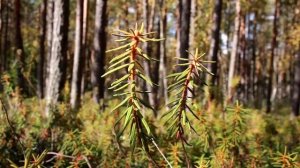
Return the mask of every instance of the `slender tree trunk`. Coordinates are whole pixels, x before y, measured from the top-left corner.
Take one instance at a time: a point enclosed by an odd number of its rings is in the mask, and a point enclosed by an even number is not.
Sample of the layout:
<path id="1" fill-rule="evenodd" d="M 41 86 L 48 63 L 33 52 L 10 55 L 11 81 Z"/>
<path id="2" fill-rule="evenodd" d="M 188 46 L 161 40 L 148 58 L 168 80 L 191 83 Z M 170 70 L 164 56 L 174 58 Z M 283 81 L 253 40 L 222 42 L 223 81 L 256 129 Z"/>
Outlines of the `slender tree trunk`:
<path id="1" fill-rule="evenodd" d="M 58 101 L 60 89 L 62 88 L 61 83 L 63 79 L 65 67 L 65 63 L 67 51 L 68 43 L 68 26 L 69 6 L 69 0 L 54 0 L 53 26 L 52 43 L 51 48 L 50 71 L 49 76 L 49 80 L 47 84 L 46 107 L 46 116 L 49 117 L 51 108 L 55 106 Z"/>
<path id="2" fill-rule="evenodd" d="M 232 83 L 234 75 L 235 68 L 235 64 L 236 60 L 238 47 L 239 43 L 239 35 L 241 11 L 240 4 L 240 0 L 236 0 L 236 13 L 235 20 L 234 33 L 233 37 L 232 48 L 231 52 L 229 68 L 228 83 L 228 99 L 230 102 L 233 97 L 233 88 Z"/>
<path id="3" fill-rule="evenodd" d="M 82 66 L 85 64 L 82 64 L 82 46 L 83 26 L 83 0 L 77 0 L 76 13 L 76 25 L 75 36 L 74 57 L 72 78 L 71 87 L 71 95 L 70 104 L 72 109 L 78 109 L 78 108 L 80 104 L 80 100 L 82 72 Z"/>
<path id="4" fill-rule="evenodd" d="M 256 43 L 257 45 L 256 40 L 257 24 L 256 22 L 257 14 L 255 11 L 254 15 L 253 24 L 253 30 L 252 35 L 253 33 L 252 50 L 252 76 L 251 74 L 252 78 L 252 99 L 254 100 L 256 97 L 257 84 L 255 83 L 257 83 L 256 66 Z"/>
<path id="5" fill-rule="evenodd" d="M 271 100 L 272 95 L 273 81 L 274 63 L 275 47 L 276 49 L 277 43 L 277 33 L 278 35 L 277 26 L 277 21 L 279 17 L 280 7 L 280 0 L 276 0 L 275 3 L 275 8 L 273 24 L 273 33 L 272 40 L 271 53 L 270 62 L 269 75 L 268 82 L 267 99 L 267 107 L 266 112 L 269 113 L 271 112 L 272 103 Z"/>
<path id="6" fill-rule="evenodd" d="M 38 83 L 37 87 L 39 99 L 40 98 L 41 100 L 44 96 L 44 83 L 45 85 L 44 76 L 44 72 L 45 54 L 45 47 L 46 31 L 46 27 L 47 23 L 46 20 L 47 14 L 46 10 L 47 4 L 47 0 L 44 0 L 41 7 L 41 25 L 42 25 L 40 29 L 40 52 L 38 64 L 38 70 L 37 74 L 38 78 Z"/>
<path id="7" fill-rule="evenodd" d="M 91 65 L 92 63 L 91 70 L 91 80 L 93 88 L 93 98 L 95 102 L 98 102 L 104 98 L 105 84 L 104 86 L 105 82 L 104 78 L 101 78 L 101 75 L 103 75 L 105 71 L 104 67 L 105 65 L 105 61 L 106 39 L 106 32 L 105 32 L 107 16 L 106 12 L 107 6 L 107 0 L 97 0 L 96 3 L 95 25 L 94 42 L 94 53 L 92 54 Z"/>
<path id="8" fill-rule="evenodd" d="M 180 15 L 180 37 L 179 41 L 180 41 L 179 47 L 180 57 L 183 58 L 189 58 L 189 53 L 186 51 L 189 50 L 189 38 L 190 24 L 191 6 L 191 0 L 179 0 L 181 1 L 182 9 Z M 182 71 L 187 67 L 181 67 L 180 70 Z M 181 61 L 179 61 L 179 63 L 184 63 Z"/>
<path id="9" fill-rule="evenodd" d="M 213 16 L 213 25 L 211 35 L 211 41 L 209 53 L 208 55 L 210 60 L 215 61 L 215 63 L 214 63 L 209 66 L 209 70 L 214 74 L 212 77 L 208 76 L 207 79 L 211 79 L 210 83 L 215 86 L 217 85 L 218 71 L 217 73 L 218 65 L 218 55 L 220 39 L 221 20 L 222 18 L 222 0 L 215 0 L 215 4 Z M 215 98 L 215 95 L 213 90 L 210 94 L 210 98 L 211 100 Z"/>
<path id="10" fill-rule="evenodd" d="M 3 57 L 2 52 L 2 34 L 3 36 L 2 30 L 3 30 L 2 26 L 3 20 L 2 22 L 3 18 L 2 20 L 3 14 L 3 0 L 0 0 L 0 61 L 1 59 L 0 66 L 0 74 L 2 74 L 3 69 L 3 65 L 4 63 L 2 62 L 3 58 L 1 57 Z M 1 89 L 1 83 L 0 85 L 0 91 Z"/>
<path id="11" fill-rule="evenodd" d="M 190 28 L 189 41 L 190 41 L 189 45 L 193 50 L 196 47 L 195 38 L 196 33 L 195 32 L 197 16 L 197 0 L 191 0 L 191 7 L 190 22 Z M 189 56 L 191 56 L 190 54 Z"/>
<path id="12" fill-rule="evenodd" d="M 86 71 L 89 60 L 88 62 L 88 56 L 89 56 L 87 48 L 87 44 L 88 26 L 88 20 L 89 0 L 84 0 L 83 15 L 83 28 L 82 45 L 82 73 L 83 71 L 81 82 L 81 97 L 84 96 L 85 91 L 86 79 Z"/>
<path id="13" fill-rule="evenodd" d="M 161 87 L 163 96 L 165 101 L 165 106 L 168 102 L 167 81 L 166 75 L 167 77 L 167 66 L 166 61 L 167 63 L 166 50 L 166 45 L 167 39 L 166 35 L 167 29 L 167 18 L 166 14 L 167 12 L 167 8 L 165 3 L 164 0 L 161 0 L 160 3 L 161 8 L 160 13 L 161 11 L 160 22 L 160 38 L 164 38 L 164 40 L 160 42 L 160 62 L 159 66 L 160 78 L 159 77 L 160 82 L 159 83 Z"/>
<path id="14" fill-rule="evenodd" d="M 240 51 L 238 55 L 239 55 L 240 60 L 239 69 L 240 83 L 239 91 L 238 96 L 240 100 L 245 100 L 246 94 L 246 71 L 248 70 L 247 66 L 246 49 L 246 19 L 245 14 L 243 14 L 241 15 L 240 28 L 240 36 L 239 34 L 240 40 L 239 51 Z"/>
<path id="15" fill-rule="evenodd" d="M 22 93 L 23 92 L 27 92 L 25 85 L 25 78 L 23 74 L 24 69 L 25 65 L 25 55 L 23 45 L 23 40 L 21 30 L 21 1 L 19 0 L 14 0 L 14 9 L 15 33 L 15 48 L 16 48 L 15 52 L 17 59 L 19 63 L 17 70 L 18 76 L 18 85 L 20 88 Z"/>
<path id="16" fill-rule="evenodd" d="M 178 57 L 179 59 L 180 55 L 180 39 L 181 23 L 181 19 L 182 15 L 181 17 L 182 9 L 182 0 L 179 0 L 177 5 L 176 12 L 176 57 Z"/>
<path id="17" fill-rule="evenodd" d="M 294 69 L 295 74 L 294 76 L 294 80 L 292 92 L 292 116 L 299 116 L 300 104 L 300 42 L 299 45 L 298 53 L 295 54 Z"/>
<path id="18" fill-rule="evenodd" d="M 6 3 L 5 2 L 5 7 L 4 9 L 3 7 L 3 12 L 4 14 L 4 10 L 5 8 L 5 16 L 3 20 L 5 24 L 3 26 L 3 35 L 4 33 L 3 40 L 3 44 L 4 42 L 3 46 L 2 57 L 3 55 L 1 62 L 2 60 L 3 67 L 3 71 L 6 71 L 8 66 L 7 64 L 8 60 L 7 62 L 8 52 L 10 47 L 9 34 L 8 36 L 9 24 L 10 12 L 9 8 L 10 4 L 9 1 L 5 1 Z"/>
<path id="19" fill-rule="evenodd" d="M 151 11 L 149 11 L 149 1 L 147 0 L 143 0 L 143 11 L 144 25 L 145 23 L 144 30 L 145 32 L 149 32 L 153 31 L 154 20 L 155 8 L 155 1 L 151 1 L 153 2 L 151 5 Z M 148 84 L 146 82 L 142 83 L 145 85 L 147 90 L 150 91 L 151 91 L 148 95 L 148 100 L 150 105 L 154 107 L 156 106 L 156 99 L 154 88 L 153 88 Z M 143 62 L 145 73 L 148 76 L 152 76 L 153 78 L 153 75 L 151 75 L 151 71 L 150 62 L 146 60 Z M 152 52 L 152 48 L 150 44 L 145 42 L 143 47 L 149 57 L 153 56 Z M 156 112 L 155 115 L 157 115 Z"/>
<path id="20" fill-rule="evenodd" d="M 46 78 L 45 82 L 45 86 L 47 86 L 48 81 L 49 83 L 50 69 L 51 51 L 52 46 L 52 42 L 53 24 L 53 20 L 54 4 L 53 0 L 47 0 L 47 9 L 46 7 L 47 12 L 45 13 L 47 13 L 46 18 L 47 16 L 46 39 L 46 45 L 47 50 L 45 60 L 46 69 L 45 72 L 45 78 Z M 44 93 L 47 94 L 47 88 L 44 88 Z"/>

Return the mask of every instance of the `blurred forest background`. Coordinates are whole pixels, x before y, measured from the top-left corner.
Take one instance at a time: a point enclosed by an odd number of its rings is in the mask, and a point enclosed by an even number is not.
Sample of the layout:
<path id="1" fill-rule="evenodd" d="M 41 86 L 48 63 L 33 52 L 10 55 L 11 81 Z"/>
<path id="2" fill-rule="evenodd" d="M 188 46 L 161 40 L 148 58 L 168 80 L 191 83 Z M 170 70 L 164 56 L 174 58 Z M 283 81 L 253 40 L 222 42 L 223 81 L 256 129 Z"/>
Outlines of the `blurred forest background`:
<path id="1" fill-rule="evenodd" d="M 42 163 L 45 167 L 55 166 L 60 167 L 155 167 L 141 149 L 132 153 L 119 148 L 128 148 L 127 136 L 122 137 L 122 144 L 115 140 L 114 124 L 119 114 L 110 112 L 122 99 L 114 97 L 112 91 L 108 90 L 110 84 L 126 72 L 119 71 L 110 76 L 100 78 L 106 71 L 110 60 L 115 57 L 115 53 L 105 53 L 109 49 L 118 47 L 119 43 L 115 42 L 119 37 L 110 35 L 119 29 L 127 31 L 144 22 L 146 32 L 157 32 L 152 37 L 165 40 L 154 43 L 144 43 L 141 47 L 148 56 L 159 60 L 153 62 L 143 61 L 144 73 L 160 86 L 152 87 L 143 82 L 140 87 L 152 92 L 144 96 L 149 104 L 154 108 L 154 112 L 145 109 L 145 115 L 155 135 L 157 143 L 173 167 L 186 167 L 185 153 L 189 155 L 192 167 L 299 167 L 300 134 L 300 0 L 294 0 L 71 0 L 0 0 L 0 74 L 1 78 L 0 89 L 0 167 L 9 167 L 10 164 L 23 165 L 25 160 L 35 160 L 32 155 L 24 156 L 30 149 L 34 156 L 39 155 L 47 148 L 48 152 Z M 166 78 L 169 74 L 182 71 L 176 66 L 178 58 L 190 58 L 186 50 L 193 53 L 197 47 L 206 60 L 216 61 L 207 67 L 213 75 L 200 74 L 199 87 L 194 88 L 194 109 L 200 119 L 193 122 L 198 135 L 192 133 L 188 135 L 191 146 L 187 146 L 186 153 L 176 142 L 168 137 L 160 117 L 168 108 L 167 104 L 175 97 L 166 89 L 175 82 Z M 169 166 L 153 147 L 152 155 L 161 167 Z M 240 108 L 236 101 L 243 105 L 243 113 L 227 112 L 226 107 Z"/>

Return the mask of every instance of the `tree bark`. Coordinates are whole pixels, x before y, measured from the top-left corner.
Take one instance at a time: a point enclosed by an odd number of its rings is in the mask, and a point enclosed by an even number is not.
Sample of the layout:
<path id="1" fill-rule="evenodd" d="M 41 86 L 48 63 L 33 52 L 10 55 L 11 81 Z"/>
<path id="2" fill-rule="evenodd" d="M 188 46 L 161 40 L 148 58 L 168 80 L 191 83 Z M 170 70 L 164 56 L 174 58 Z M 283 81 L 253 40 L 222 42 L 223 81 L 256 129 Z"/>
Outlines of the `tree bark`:
<path id="1" fill-rule="evenodd" d="M 3 25 L 2 27 L 3 23 L 3 17 L 2 19 L 3 15 L 3 0 L 0 0 L 0 61 L 1 59 L 0 66 L 0 73 L 1 75 L 4 70 L 3 69 L 3 63 L 4 65 L 3 61 L 2 48 L 2 38 L 3 32 L 2 34 L 3 27 L 2 29 Z M 0 83 L 0 92 L 2 89 L 1 90 L 2 86 Z"/>
<path id="2" fill-rule="evenodd" d="M 53 1 L 55 0 L 47 0 L 47 6 L 46 10 L 47 16 L 46 34 L 46 48 L 47 48 L 45 60 L 46 69 L 45 72 L 45 78 L 46 78 L 45 82 L 45 86 L 47 86 L 48 81 L 49 83 L 50 69 L 51 51 L 52 45 L 52 41 L 53 25 L 53 21 L 54 3 Z M 44 93 L 47 94 L 47 88 L 44 88 Z"/>
<path id="3" fill-rule="evenodd" d="M 18 78 L 18 85 L 20 88 L 22 93 L 23 92 L 27 92 L 25 84 L 25 78 L 23 74 L 25 63 L 25 57 L 23 44 L 23 40 L 21 30 L 21 4 L 20 0 L 14 0 L 14 12 L 15 30 L 15 52 L 18 62 L 19 63 L 17 68 Z"/>
<path id="4" fill-rule="evenodd" d="M 95 102 L 100 103 L 98 102 L 104 98 L 105 85 L 104 87 L 105 82 L 105 79 L 100 76 L 104 74 L 105 59 L 106 41 L 106 32 L 105 32 L 107 16 L 106 12 L 107 4 L 107 0 L 97 0 L 96 3 L 95 25 L 94 42 L 94 53 L 92 54 L 91 65 L 92 63 L 91 70 L 91 80 L 93 88 L 93 98 Z"/>
<path id="5" fill-rule="evenodd" d="M 228 100 L 230 101 L 233 97 L 233 88 L 232 83 L 234 75 L 235 68 L 235 64 L 236 60 L 238 47 L 239 43 L 239 35 L 241 11 L 240 4 L 240 0 L 236 0 L 236 13 L 235 20 L 234 33 L 233 37 L 232 48 L 231 52 L 229 68 L 228 83 Z"/>
<path id="6" fill-rule="evenodd" d="M 53 24 L 53 28 L 52 41 L 51 50 L 50 69 L 49 80 L 47 84 L 46 109 L 46 116 L 49 117 L 51 108 L 57 104 L 61 87 L 62 82 L 64 74 L 65 67 L 65 63 L 67 51 L 68 41 L 68 27 L 69 5 L 69 0 L 55 0 L 54 3 Z"/>
<path id="7" fill-rule="evenodd" d="M 45 54 L 45 44 L 46 34 L 46 30 L 47 20 L 46 22 L 47 14 L 46 10 L 47 6 L 47 0 L 45 0 L 42 2 L 41 11 L 41 18 L 40 16 L 41 21 L 40 36 L 40 51 L 39 49 L 40 55 L 39 53 L 38 70 L 37 75 L 38 81 L 37 88 L 38 96 L 40 99 L 44 98 L 44 77 L 44 72 Z"/>
<path id="8" fill-rule="evenodd" d="M 149 11 L 149 4 L 148 0 L 143 0 L 143 12 L 144 28 L 144 32 L 151 32 L 153 29 L 154 15 L 155 3 L 151 5 L 151 11 Z M 156 106 L 155 103 L 156 102 L 155 98 L 155 94 L 153 93 L 153 89 L 150 85 L 145 82 L 143 82 L 143 84 L 147 90 L 152 92 L 148 93 L 148 99 L 149 103 L 152 107 L 155 106 Z M 146 75 L 150 77 L 151 76 L 151 71 L 150 62 L 146 60 L 144 60 L 143 64 L 145 72 Z M 146 54 L 150 57 L 152 56 L 152 49 L 149 43 L 143 43 L 143 47 Z"/>
<path id="9" fill-rule="evenodd" d="M 191 5 L 191 0 L 180 0 L 178 1 L 177 10 L 177 17 L 176 36 L 176 57 L 185 58 L 189 58 L 189 54 L 188 54 L 187 50 L 189 50 L 189 46 L 190 40 L 189 35 L 190 37 L 190 29 Z M 183 71 L 186 67 L 181 66 L 176 70 L 180 71 Z M 178 60 L 177 63 L 180 63 L 178 64 L 185 63 L 181 60 Z"/>
<path id="10" fill-rule="evenodd" d="M 180 36 L 179 40 L 180 42 L 179 47 L 180 57 L 183 58 L 189 58 L 189 53 L 186 51 L 189 50 L 189 38 L 190 24 L 191 6 L 191 0 L 179 0 L 181 1 L 182 9 L 180 13 Z M 187 67 L 182 67 L 181 66 L 180 71 L 182 71 Z M 179 63 L 184 63 L 181 61 L 179 61 Z"/>
<path id="11" fill-rule="evenodd" d="M 89 4 L 89 0 L 84 0 L 83 15 L 83 28 L 82 45 L 82 73 L 83 71 L 81 82 L 81 97 L 84 96 L 85 91 L 86 79 L 86 70 L 88 66 L 87 66 L 89 62 L 87 56 L 89 56 L 87 48 L 87 44 L 88 28 L 88 22 Z"/>
<path id="12" fill-rule="evenodd" d="M 76 21 L 75 40 L 74 52 L 73 69 L 71 87 L 70 104 L 72 109 L 78 109 L 78 108 L 80 104 L 81 82 L 82 76 L 82 66 L 84 65 L 82 61 L 82 46 L 83 26 L 83 0 L 77 0 L 76 11 Z"/>
<path id="13" fill-rule="evenodd" d="M 8 53 L 10 46 L 9 35 L 8 30 L 9 32 L 9 24 L 10 16 L 10 12 L 9 7 L 10 9 L 10 5 L 9 1 L 5 1 L 5 8 L 3 6 L 3 14 L 5 9 L 5 14 L 3 21 L 5 24 L 3 26 L 3 36 L 4 34 L 3 41 L 4 45 L 3 43 L 2 59 L 3 71 L 6 71 L 8 66 L 7 63 L 8 62 L 7 57 L 10 54 Z"/>
<path id="14" fill-rule="evenodd" d="M 271 112 L 272 103 L 271 100 L 273 84 L 273 79 L 274 65 L 274 61 L 275 49 L 277 45 L 277 33 L 278 35 L 277 26 L 277 21 L 279 17 L 280 7 L 280 0 L 276 0 L 275 3 L 275 8 L 273 24 L 273 31 L 271 51 L 270 63 L 269 74 L 268 82 L 267 99 L 267 107 L 266 112 L 269 113 Z"/>
<path id="15" fill-rule="evenodd" d="M 160 57 L 159 68 L 160 76 L 159 81 L 160 79 L 159 85 L 162 87 L 159 87 L 163 90 L 161 92 L 163 96 L 165 101 L 165 106 L 168 102 L 167 81 L 166 75 L 167 77 L 167 68 L 166 61 L 167 63 L 166 50 L 166 45 L 167 37 L 166 39 L 167 25 L 167 18 L 166 14 L 167 12 L 167 8 L 165 4 L 164 0 L 161 0 L 160 4 L 161 8 L 160 13 L 161 11 L 160 22 L 160 36 L 161 40 L 163 38 L 165 39 L 162 41 L 160 41 Z"/>
<path id="16" fill-rule="evenodd" d="M 292 94 L 292 116 L 299 116 L 300 104 L 300 45 L 299 43 L 299 48 L 298 53 L 295 54 L 294 71 L 295 71 L 293 87 Z"/>
<path id="17" fill-rule="evenodd" d="M 211 79 L 210 82 L 213 86 L 216 86 L 217 84 L 218 72 L 217 73 L 218 67 L 218 55 L 220 39 L 221 20 L 222 18 L 222 0 L 215 0 L 215 5 L 213 15 L 213 25 L 211 34 L 211 38 L 209 54 L 208 55 L 210 60 L 215 61 L 215 63 L 210 64 L 209 69 L 214 75 L 212 76 L 208 76 L 207 79 Z M 210 98 L 212 101 L 215 97 L 214 92 L 213 90 L 210 94 Z"/>

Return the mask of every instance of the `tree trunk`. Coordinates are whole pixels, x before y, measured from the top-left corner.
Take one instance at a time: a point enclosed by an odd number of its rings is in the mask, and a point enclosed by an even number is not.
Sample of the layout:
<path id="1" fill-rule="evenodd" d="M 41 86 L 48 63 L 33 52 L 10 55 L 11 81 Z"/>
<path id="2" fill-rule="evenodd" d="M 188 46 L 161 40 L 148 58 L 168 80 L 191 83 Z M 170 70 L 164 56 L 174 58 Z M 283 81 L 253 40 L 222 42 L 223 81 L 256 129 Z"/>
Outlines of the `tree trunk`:
<path id="1" fill-rule="evenodd" d="M 257 22 L 256 20 L 257 16 L 257 12 L 254 13 L 253 25 L 253 29 L 252 36 L 253 34 L 252 49 L 252 76 L 251 74 L 252 82 L 252 99 L 254 100 L 256 97 L 257 84 L 255 83 L 257 83 L 256 66 L 256 44 L 258 43 L 256 43 Z"/>
<path id="2" fill-rule="evenodd" d="M 3 23 L 3 20 L 2 22 L 3 18 L 2 19 L 3 15 L 3 0 L 0 0 L 0 61 L 1 59 L 0 64 L 0 73 L 1 75 L 4 70 L 3 69 L 4 65 L 3 67 L 4 62 L 3 62 L 2 47 L 2 38 L 3 32 L 2 34 L 3 27 L 2 29 L 3 25 L 2 27 Z M 2 91 L 2 85 L 0 82 L 0 91 Z"/>
<path id="3" fill-rule="evenodd" d="M 216 87 L 217 83 L 218 73 L 217 71 L 218 67 L 218 55 L 220 39 L 221 20 L 222 16 L 222 0 L 215 0 L 215 4 L 213 16 L 213 25 L 212 29 L 211 36 L 210 48 L 208 56 L 210 60 L 215 61 L 215 63 L 210 64 L 209 69 L 214 75 L 212 76 L 208 76 L 207 79 L 211 79 L 209 83 Z M 215 96 L 213 89 L 212 92 L 210 94 L 210 98 L 212 101 L 215 97 Z"/>
<path id="4" fill-rule="evenodd" d="M 38 78 L 38 82 L 37 89 L 38 95 L 40 99 L 44 98 L 44 77 L 44 72 L 45 54 L 45 48 L 46 30 L 46 26 L 47 24 L 46 19 L 47 15 L 46 10 L 47 4 L 47 0 L 44 0 L 41 7 L 41 18 L 40 16 L 41 22 L 40 20 L 42 27 L 41 25 L 40 32 L 40 48 L 39 52 L 40 52 L 39 56 L 37 78 Z"/>
<path id="5" fill-rule="evenodd" d="M 159 81 L 160 79 L 159 85 L 161 86 L 162 92 L 161 92 L 165 100 L 165 106 L 168 102 L 167 81 L 166 75 L 167 77 L 167 68 L 166 61 L 167 63 L 166 50 L 166 44 L 167 38 L 166 40 L 167 24 L 167 17 L 166 12 L 167 14 L 167 8 L 165 3 L 164 0 L 161 0 L 160 4 L 161 8 L 160 13 L 161 11 L 160 22 L 160 38 L 164 38 L 164 40 L 162 41 L 160 41 L 160 61 L 159 68 L 160 76 Z"/>
<path id="6" fill-rule="evenodd" d="M 235 64 L 236 60 L 238 47 L 239 41 L 239 33 L 241 12 L 240 5 L 240 0 L 236 0 L 236 13 L 235 20 L 234 33 L 233 37 L 232 48 L 231 52 L 229 68 L 228 83 L 228 100 L 231 101 L 233 97 L 233 88 L 232 83 L 234 75 L 235 68 Z"/>
<path id="7" fill-rule="evenodd" d="M 267 107 L 266 111 L 267 113 L 271 112 L 271 109 L 272 105 L 271 100 L 273 84 L 273 77 L 274 65 L 274 61 L 275 49 L 277 45 L 277 33 L 278 35 L 277 26 L 277 21 L 279 16 L 280 8 L 280 0 L 276 0 L 275 3 L 275 8 L 273 24 L 273 32 L 272 41 L 270 62 L 269 73 L 268 83 L 267 98 Z"/>
<path id="8" fill-rule="evenodd" d="M 155 7 L 155 3 L 151 5 L 151 10 L 149 13 L 149 4 L 148 0 L 143 0 L 143 17 L 145 26 L 144 27 L 144 32 L 150 32 L 153 30 L 154 12 Z M 155 96 L 153 92 L 153 88 L 148 84 L 145 82 L 143 82 L 144 87 L 145 85 L 146 90 L 151 91 L 148 95 L 148 99 L 149 103 L 152 107 L 155 106 Z M 144 59 L 143 64 L 146 76 L 153 76 L 151 73 L 150 62 Z M 150 57 L 152 56 L 152 49 L 149 43 L 143 43 L 144 46 L 143 47 L 146 54 Z"/>
<path id="9" fill-rule="evenodd" d="M 10 5 L 9 1 L 5 1 L 5 9 L 3 5 L 3 13 L 5 12 L 4 18 L 3 21 L 5 24 L 3 26 L 3 43 L 2 60 L 1 60 L 3 67 L 3 71 L 6 71 L 8 66 L 7 63 L 8 62 L 7 57 L 9 55 L 8 51 L 9 51 L 10 44 L 8 32 L 9 30 L 10 11 L 9 8 L 10 8 L 9 5 Z"/>
<path id="10" fill-rule="evenodd" d="M 83 15 L 83 28 L 82 45 L 82 73 L 83 71 L 81 82 L 81 97 L 84 96 L 85 91 L 86 79 L 86 70 L 88 66 L 87 66 L 89 61 L 87 56 L 89 56 L 87 48 L 87 44 L 88 26 L 88 20 L 89 0 L 84 0 Z"/>
<path id="11" fill-rule="evenodd" d="M 97 0 L 96 3 L 95 25 L 94 42 L 94 53 L 92 54 L 91 65 L 91 80 L 93 88 L 93 98 L 95 102 L 99 103 L 99 100 L 102 100 L 104 97 L 105 85 L 104 87 L 105 81 L 105 79 L 100 77 L 104 74 L 105 70 L 104 68 L 105 64 L 105 60 L 106 40 L 106 32 L 105 32 L 107 16 L 106 12 L 107 4 L 107 0 Z"/>
<path id="12" fill-rule="evenodd" d="M 189 38 L 190 24 L 191 6 L 191 0 L 180 0 L 179 6 L 181 3 L 181 7 L 178 9 L 181 9 L 179 14 L 180 16 L 180 21 L 179 46 L 179 53 L 181 58 L 189 58 L 189 53 L 186 51 L 189 50 Z M 181 66 L 179 70 L 182 71 L 186 68 Z M 179 63 L 183 63 L 180 59 Z"/>
<path id="13" fill-rule="evenodd" d="M 73 69 L 71 87 L 70 104 L 72 109 L 76 109 L 79 107 L 80 103 L 81 84 L 82 74 L 82 66 L 84 65 L 82 62 L 82 46 L 83 26 L 83 0 L 77 0 L 76 13 L 76 21 L 75 40 L 74 52 Z"/>
<path id="14" fill-rule="evenodd" d="M 46 78 L 45 82 L 45 86 L 47 86 L 48 81 L 49 83 L 50 69 L 51 51 L 52 46 L 52 42 L 53 24 L 53 20 L 54 4 L 53 0 L 47 0 L 47 9 L 46 7 L 47 12 L 47 16 L 46 39 L 46 45 L 47 50 L 45 60 L 46 69 L 45 72 L 45 78 Z M 47 88 L 44 88 L 44 93 L 47 94 Z"/>
<path id="15" fill-rule="evenodd" d="M 295 56 L 294 69 L 295 67 L 294 74 L 294 80 L 292 94 L 292 116 L 299 116 L 300 104 L 300 45 L 299 43 L 299 47 L 298 54 L 297 52 Z"/>
<path id="16" fill-rule="evenodd" d="M 15 19 L 14 17 L 15 25 L 15 52 L 18 62 L 17 72 L 18 74 L 18 85 L 20 88 L 22 93 L 23 92 L 27 92 L 26 88 L 25 87 L 25 78 L 23 74 L 24 69 L 25 65 L 25 57 L 23 45 L 23 40 L 21 30 L 21 4 L 20 0 L 14 0 L 14 13 Z"/>
<path id="17" fill-rule="evenodd" d="M 65 67 L 63 67 L 65 62 L 66 58 L 68 43 L 68 27 L 69 5 L 69 0 L 55 0 L 54 3 L 53 24 L 53 28 L 52 41 L 51 50 L 50 69 L 49 80 L 47 84 L 46 109 L 46 116 L 49 117 L 51 108 L 55 106 L 58 101 L 59 95 L 64 74 Z"/>

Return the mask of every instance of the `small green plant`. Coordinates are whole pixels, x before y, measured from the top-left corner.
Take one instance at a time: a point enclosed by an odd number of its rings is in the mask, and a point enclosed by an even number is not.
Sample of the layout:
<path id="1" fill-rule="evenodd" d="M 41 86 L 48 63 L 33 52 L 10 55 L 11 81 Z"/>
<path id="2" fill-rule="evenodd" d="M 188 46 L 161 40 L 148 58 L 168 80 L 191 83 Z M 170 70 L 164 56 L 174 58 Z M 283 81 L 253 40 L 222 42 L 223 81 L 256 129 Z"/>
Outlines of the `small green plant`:
<path id="1" fill-rule="evenodd" d="M 31 150 L 30 150 L 26 152 L 26 155 L 24 159 L 24 163 L 23 167 L 26 168 L 36 168 L 34 167 L 41 168 L 42 166 L 42 164 L 47 154 L 47 150 L 43 151 L 40 155 L 34 155 Z M 10 162 L 10 166 L 13 168 L 19 168 L 19 166 L 10 160 L 7 160 Z"/>
<path id="2" fill-rule="evenodd" d="M 149 93 L 148 91 L 144 91 L 140 89 L 137 84 L 138 77 L 139 78 L 147 83 L 152 86 L 154 85 L 150 78 L 145 75 L 143 66 L 141 65 L 141 61 L 148 60 L 148 61 L 153 60 L 149 56 L 145 54 L 140 47 L 141 43 L 160 41 L 160 39 L 148 38 L 147 36 L 154 33 L 153 32 L 147 33 L 143 33 L 144 25 L 142 24 L 140 28 L 136 25 L 135 29 L 129 29 L 129 32 L 118 30 L 119 34 L 112 34 L 123 38 L 115 41 L 121 42 L 125 42 L 125 44 L 121 46 L 107 51 L 107 52 L 111 52 L 120 50 L 124 49 L 124 52 L 116 56 L 109 61 L 110 65 L 107 72 L 101 77 L 103 77 L 125 68 L 128 72 L 126 74 L 112 83 L 110 89 L 117 93 L 113 96 L 120 96 L 125 97 L 122 102 L 115 107 L 112 111 L 114 111 L 122 106 L 126 106 L 126 108 L 121 115 L 118 121 L 116 121 L 116 125 L 120 123 L 122 119 L 124 119 L 123 126 L 117 136 L 119 138 L 123 133 L 126 128 L 130 127 L 130 145 L 133 151 L 136 145 L 137 144 L 141 145 L 144 150 L 148 153 L 151 134 L 150 128 L 142 113 L 143 107 L 153 109 L 143 98 L 142 94 Z"/>
<path id="3" fill-rule="evenodd" d="M 171 137 L 175 137 L 179 141 L 181 142 L 186 160 L 187 165 L 189 168 L 189 159 L 188 159 L 185 147 L 188 143 L 186 137 L 186 128 L 189 132 L 194 131 L 196 134 L 196 131 L 191 123 L 191 116 L 199 120 L 199 117 L 195 113 L 192 108 L 192 97 L 188 96 L 189 91 L 193 96 L 195 91 L 191 88 L 198 86 L 195 84 L 195 80 L 200 77 L 200 72 L 205 72 L 211 74 L 208 70 L 203 64 L 206 63 L 212 63 L 212 61 L 205 61 L 201 59 L 205 54 L 199 55 L 198 53 L 198 49 L 196 49 L 195 54 L 190 53 L 192 57 L 191 59 L 181 58 L 176 58 L 184 63 L 178 64 L 178 66 L 188 67 L 184 71 L 172 74 L 167 77 L 174 79 L 174 83 L 168 87 L 168 92 L 177 91 L 173 94 L 176 100 L 171 101 L 169 104 L 171 107 L 169 111 L 165 113 L 162 117 L 167 117 L 166 121 L 167 129 Z"/>
<path id="4" fill-rule="evenodd" d="M 297 153 L 289 153 L 288 154 L 287 149 L 286 146 L 283 153 L 279 152 L 278 152 L 274 155 L 276 156 L 271 159 L 273 160 L 272 164 L 274 167 L 287 168 L 295 168 L 299 166 L 300 166 L 300 165 L 297 161 Z"/>

